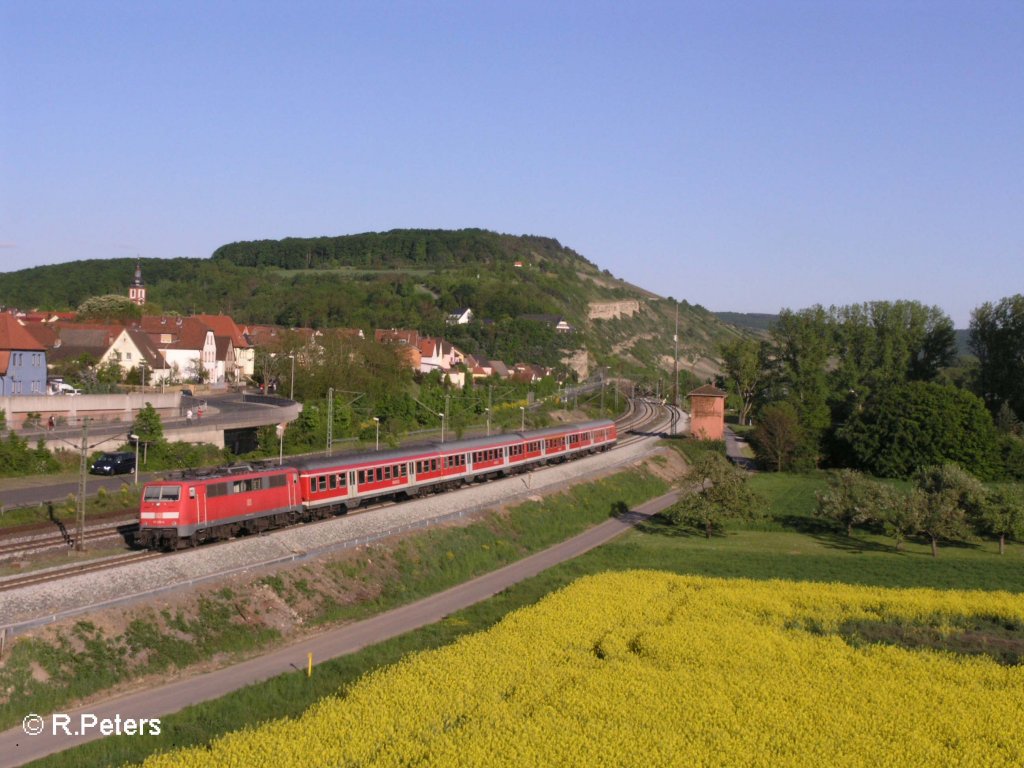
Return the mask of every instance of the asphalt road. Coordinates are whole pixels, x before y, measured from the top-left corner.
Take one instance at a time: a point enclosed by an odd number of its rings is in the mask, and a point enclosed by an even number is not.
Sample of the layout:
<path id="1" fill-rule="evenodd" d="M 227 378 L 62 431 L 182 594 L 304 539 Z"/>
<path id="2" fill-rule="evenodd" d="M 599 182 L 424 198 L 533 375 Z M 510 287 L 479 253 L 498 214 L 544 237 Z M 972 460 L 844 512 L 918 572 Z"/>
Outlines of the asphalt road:
<path id="1" fill-rule="evenodd" d="M 188 706 L 223 696 L 240 688 L 283 674 L 307 668 L 307 653 L 312 652 L 315 663 L 341 656 L 440 620 L 446 616 L 488 598 L 512 585 L 607 542 L 631 527 L 634 523 L 658 512 L 676 501 L 678 494 L 673 492 L 648 502 L 629 514 L 604 522 L 573 538 L 505 567 L 427 598 L 368 619 L 301 640 L 284 648 L 220 670 L 67 711 L 71 718 L 69 728 L 74 733 L 83 714 L 95 716 L 98 721 L 120 719 L 163 718 Z M 0 733 L 0 765 L 13 767 L 103 737 L 96 727 L 84 734 L 68 735 L 55 727 L 52 717 L 48 716 L 31 724 L 42 725 L 42 734 L 28 736 L 21 726 Z"/>

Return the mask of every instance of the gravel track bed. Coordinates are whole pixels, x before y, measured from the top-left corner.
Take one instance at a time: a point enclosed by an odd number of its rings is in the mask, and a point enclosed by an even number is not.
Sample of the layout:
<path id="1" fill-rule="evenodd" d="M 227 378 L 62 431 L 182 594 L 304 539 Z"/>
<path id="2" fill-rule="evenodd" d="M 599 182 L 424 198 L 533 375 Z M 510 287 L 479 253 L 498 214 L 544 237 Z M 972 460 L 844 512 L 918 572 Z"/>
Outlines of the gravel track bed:
<path id="1" fill-rule="evenodd" d="M 304 559 L 335 550 L 356 546 L 413 529 L 480 512 L 504 504 L 521 501 L 542 491 L 556 490 L 560 486 L 634 462 L 652 450 L 656 441 L 645 440 L 605 453 L 529 473 L 424 498 L 402 502 L 309 525 L 297 525 L 266 535 L 237 539 L 224 544 L 204 546 L 141 563 L 27 587 L 0 595 L 0 629 L 13 635 L 44 624 L 101 607 L 134 602 L 150 596 L 253 569 Z"/>

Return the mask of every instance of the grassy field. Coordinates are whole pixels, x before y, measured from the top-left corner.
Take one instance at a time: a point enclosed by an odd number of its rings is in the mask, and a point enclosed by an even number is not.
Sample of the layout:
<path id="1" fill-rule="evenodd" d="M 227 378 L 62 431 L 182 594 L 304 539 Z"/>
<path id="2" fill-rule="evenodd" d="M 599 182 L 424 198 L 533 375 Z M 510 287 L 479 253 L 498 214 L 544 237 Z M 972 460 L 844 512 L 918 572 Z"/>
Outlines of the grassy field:
<path id="1" fill-rule="evenodd" d="M 727 577 L 774 578 L 887 586 L 920 586 L 1024 592 L 1024 547 L 1013 544 L 1001 558 L 992 542 L 943 547 L 934 559 L 924 542 L 911 541 L 899 554 L 885 535 L 867 532 L 848 537 L 811 517 L 815 491 L 825 487 L 821 476 L 759 475 L 752 481 L 757 491 L 770 500 L 772 519 L 764 523 L 729 530 L 708 540 L 700 533 L 683 531 L 652 522 L 600 548 L 513 587 L 483 603 L 453 615 L 442 622 L 350 656 L 318 665 L 311 680 L 302 673 L 286 675 L 163 719 L 163 735 L 153 738 L 110 738 L 38 763 L 47 766 L 115 765 L 140 760 L 152 752 L 188 744 L 202 744 L 225 732 L 277 717 L 298 715 L 322 696 L 344 688 L 368 672 L 396 661 L 409 652 L 441 646 L 464 634 L 490 627 L 512 609 L 531 604 L 583 575 L 641 567 L 679 573 Z M 408 569 L 409 590 L 424 577 L 420 569 Z M 531 516 L 530 526 L 545 527 L 544 517 Z M 447 543 L 435 541 L 428 550 L 442 552 Z"/>

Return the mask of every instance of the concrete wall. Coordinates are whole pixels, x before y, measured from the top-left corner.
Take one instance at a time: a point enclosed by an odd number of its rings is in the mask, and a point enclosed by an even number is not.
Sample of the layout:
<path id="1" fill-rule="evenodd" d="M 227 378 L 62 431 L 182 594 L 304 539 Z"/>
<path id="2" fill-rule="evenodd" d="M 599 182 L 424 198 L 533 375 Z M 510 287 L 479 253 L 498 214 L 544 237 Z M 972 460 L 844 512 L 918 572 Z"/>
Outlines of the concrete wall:
<path id="1" fill-rule="evenodd" d="M 84 416 L 96 423 L 130 423 L 137 412 L 148 402 L 157 410 L 162 419 L 178 416 L 181 393 L 177 390 L 165 393 L 154 392 L 122 394 L 84 395 L 47 395 L 0 397 L 0 406 L 6 414 L 7 426 L 12 429 L 21 429 L 29 413 L 38 413 L 43 425 L 51 414 L 60 422 L 76 426 Z"/>

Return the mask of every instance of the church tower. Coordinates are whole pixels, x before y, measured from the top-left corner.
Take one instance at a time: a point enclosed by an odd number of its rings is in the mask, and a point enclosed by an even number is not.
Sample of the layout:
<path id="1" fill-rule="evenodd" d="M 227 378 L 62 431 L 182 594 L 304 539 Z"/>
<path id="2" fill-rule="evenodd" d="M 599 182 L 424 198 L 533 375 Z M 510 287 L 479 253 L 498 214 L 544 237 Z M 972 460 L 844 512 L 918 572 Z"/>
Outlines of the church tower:
<path id="1" fill-rule="evenodd" d="M 145 304 L 146 293 L 146 289 L 141 276 L 141 266 L 137 261 L 134 278 L 129 289 L 129 297 L 132 303 L 140 306 Z"/>

